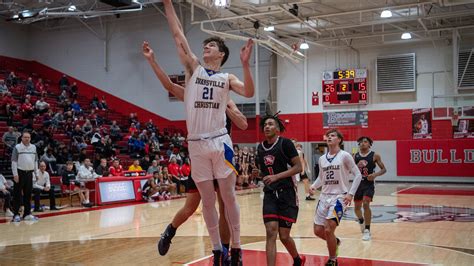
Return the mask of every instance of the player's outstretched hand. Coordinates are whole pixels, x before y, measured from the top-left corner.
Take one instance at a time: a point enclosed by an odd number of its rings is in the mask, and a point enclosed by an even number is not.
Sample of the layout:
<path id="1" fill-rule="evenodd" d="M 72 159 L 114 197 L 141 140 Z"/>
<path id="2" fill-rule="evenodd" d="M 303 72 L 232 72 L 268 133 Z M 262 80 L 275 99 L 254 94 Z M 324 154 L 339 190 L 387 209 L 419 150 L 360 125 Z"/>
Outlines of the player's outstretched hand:
<path id="1" fill-rule="evenodd" d="M 351 194 L 347 194 L 344 199 L 344 201 L 343 199 L 345 206 L 346 204 L 346 207 L 351 205 L 353 197 Z"/>
<path id="2" fill-rule="evenodd" d="M 249 39 L 245 45 L 241 48 L 240 57 L 242 64 L 248 64 L 250 59 L 251 53 L 252 53 L 253 43 L 254 43 L 252 39 Z"/>
<path id="3" fill-rule="evenodd" d="M 310 195 L 314 195 L 316 193 L 316 189 L 312 187 L 310 187 L 309 192 Z"/>
<path id="4" fill-rule="evenodd" d="M 268 175 L 264 177 L 263 180 L 263 181 L 265 185 L 269 185 L 274 182 L 278 180 L 276 175 Z"/>
<path id="5" fill-rule="evenodd" d="M 142 47 L 142 51 L 144 56 L 148 59 L 153 59 L 154 57 L 154 53 L 150 46 L 149 47 L 149 43 L 146 41 L 144 41 Z"/>

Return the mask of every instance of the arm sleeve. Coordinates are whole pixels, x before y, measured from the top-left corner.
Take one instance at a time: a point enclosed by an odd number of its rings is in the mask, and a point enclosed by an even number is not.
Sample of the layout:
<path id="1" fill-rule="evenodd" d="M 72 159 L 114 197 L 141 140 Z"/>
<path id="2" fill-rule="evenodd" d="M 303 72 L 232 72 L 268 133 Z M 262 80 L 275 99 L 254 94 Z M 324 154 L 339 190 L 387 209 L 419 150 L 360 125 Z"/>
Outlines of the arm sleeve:
<path id="1" fill-rule="evenodd" d="M 353 174 L 354 175 L 354 179 L 352 185 L 350 189 L 349 194 L 354 195 L 356 195 L 355 194 L 362 179 L 362 176 L 359 169 L 355 163 L 355 162 L 351 156 L 350 155 L 346 155 L 348 156 L 345 156 L 344 161 L 345 167 L 349 169 Z"/>
<path id="2" fill-rule="evenodd" d="M 12 170 L 13 176 L 18 176 L 18 151 L 16 147 L 14 147 L 12 152 L 12 156 L 11 160 L 12 164 Z"/>
<path id="3" fill-rule="evenodd" d="M 34 166 L 34 170 L 35 174 L 39 169 L 38 168 L 38 158 L 39 160 L 38 155 L 36 148 L 35 146 L 35 155 Z"/>
<path id="4" fill-rule="evenodd" d="M 49 173 L 46 172 L 45 178 L 46 180 L 46 185 L 45 186 L 50 188 L 51 187 L 51 183 Z"/>

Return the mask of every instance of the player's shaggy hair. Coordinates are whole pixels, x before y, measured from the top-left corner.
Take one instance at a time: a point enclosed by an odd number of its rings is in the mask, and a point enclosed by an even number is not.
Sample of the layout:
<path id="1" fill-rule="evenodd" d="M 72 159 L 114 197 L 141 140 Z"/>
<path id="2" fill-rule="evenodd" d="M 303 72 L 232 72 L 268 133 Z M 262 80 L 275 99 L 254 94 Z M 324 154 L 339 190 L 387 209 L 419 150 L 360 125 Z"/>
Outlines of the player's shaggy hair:
<path id="1" fill-rule="evenodd" d="M 274 119 L 276 122 L 280 132 L 282 132 L 281 133 L 285 131 L 285 127 L 283 122 L 278 116 L 278 115 L 280 112 L 280 111 L 272 115 L 267 113 L 260 121 L 260 128 L 262 132 L 264 131 L 264 127 L 265 123 L 268 119 Z"/>
<path id="2" fill-rule="evenodd" d="M 326 137 L 330 135 L 329 134 L 333 133 L 337 133 L 336 134 L 341 141 L 339 145 L 341 149 L 343 145 L 343 136 L 341 132 L 336 129 L 332 129 L 328 130 L 325 134 Z"/>
<path id="3" fill-rule="evenodd" d="M 369 137 L 365 136 L 361 136 L 362 137 L 358 138 L 357 143 L 359 144 L 359 146 L 362 141 L 367 140 L 369 143 L 371 147 L 373 143 L 373 140 Z"/>
<path id="4" fill-rule="evenodd" d="M 229 56 L 229 50 L 225 43 L 223 39 L 219 37 L 212 37 L 208 38 L 203 41 L 203 45 L 205 45 L 211 42 L 216 42 L 217 45 L 219 49 L 219 51 L 224 53 L 224 56 L 221 63 L 221 67 L 226 62 Z"/>

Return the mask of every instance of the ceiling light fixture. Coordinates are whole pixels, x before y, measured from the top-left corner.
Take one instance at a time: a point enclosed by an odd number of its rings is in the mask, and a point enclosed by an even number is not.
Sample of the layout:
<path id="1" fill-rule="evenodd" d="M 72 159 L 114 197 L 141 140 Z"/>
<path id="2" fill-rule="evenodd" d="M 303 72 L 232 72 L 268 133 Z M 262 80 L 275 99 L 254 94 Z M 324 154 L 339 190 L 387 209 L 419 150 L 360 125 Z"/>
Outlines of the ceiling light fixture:
<path id="1" fill-rule="evenodd" d="M 76 11 L 76 6 L 74 5 L 72 5 L 68 7 L 68 11 L 69 11 L 73 12 Z"/>
<path id="2" fill-rule="evenodd" d="M 300 45 L 300 49 L 304 50 L 309 49 L 309 47 L 308 43 L 305 42 L 307 41 L 303 41 Z"/>
<path id="3" fill-rule="evenodd" d="M 274 26 L 271 25 L 271 26 L 264 27 L 264 31 L 265 31 L 269 32 L 274 31 L 275 27 L 274 29 Z"/>
<path id="4" fill-rule="evenodd" d="M 390 10 L 386 9 L 387 10 L 383 10 L 380 16 L 382 18 L 388 18 L 392 17 L 392 12 Z"/>
<path id="5" fill-rule="evenodd" d="M 406 40 L 411 39 L 412 37 L 410 33 L 409 32 L 405 32 L 401 35 L 401 39 Z"/>

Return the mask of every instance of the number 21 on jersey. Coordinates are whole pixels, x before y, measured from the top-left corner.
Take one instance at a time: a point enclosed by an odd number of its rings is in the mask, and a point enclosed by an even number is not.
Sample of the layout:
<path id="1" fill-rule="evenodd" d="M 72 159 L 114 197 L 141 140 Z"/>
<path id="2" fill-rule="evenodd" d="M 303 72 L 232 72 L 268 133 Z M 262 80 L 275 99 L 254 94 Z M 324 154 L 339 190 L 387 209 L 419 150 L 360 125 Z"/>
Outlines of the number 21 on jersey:
<path id="1" fill-rule="evenodd" d="M 207 100 L 213 100 L 213 88 L 204 87 L 203 90 L 203 92 L 202 99 Z"/>

